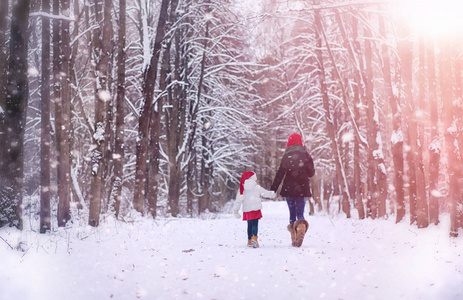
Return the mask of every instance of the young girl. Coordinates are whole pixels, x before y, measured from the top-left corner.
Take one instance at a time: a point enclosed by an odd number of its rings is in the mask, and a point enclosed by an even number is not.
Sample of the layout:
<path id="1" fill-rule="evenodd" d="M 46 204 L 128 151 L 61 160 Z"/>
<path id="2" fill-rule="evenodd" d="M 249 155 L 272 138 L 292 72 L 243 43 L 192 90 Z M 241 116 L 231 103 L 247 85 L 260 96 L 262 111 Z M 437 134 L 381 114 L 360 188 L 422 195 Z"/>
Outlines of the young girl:
<path id="1" fill-rule="evenodd" d="M 272 191 L 268 191 L 257 184 L 257 178 L 254 172 L 248 171 L 242 174 L 240 182 L 240 188 L 234 206 L 234 214 L 237 219 L 241 218 L 241 216 L 238 212 L 242 204 L 243 220 L 247 221 L 248 247 L 258 248 L 259 246 L 257 239 L 258 231 L 258 224 L 259 220 L 262 216 L 261 210 L 262 208 L 261 197 L 270 198 L 275 198 L 276 193 Z"/>

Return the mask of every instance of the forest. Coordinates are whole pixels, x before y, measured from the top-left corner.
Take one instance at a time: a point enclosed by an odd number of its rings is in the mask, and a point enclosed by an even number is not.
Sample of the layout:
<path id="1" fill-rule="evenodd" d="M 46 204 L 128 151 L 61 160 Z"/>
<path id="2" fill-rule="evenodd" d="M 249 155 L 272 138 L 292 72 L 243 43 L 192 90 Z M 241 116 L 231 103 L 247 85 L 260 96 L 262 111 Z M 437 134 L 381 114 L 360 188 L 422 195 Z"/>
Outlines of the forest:
<path id="1" fill-rule="evenodd" d="M 0 225 L 22 228 L 24 214 L 40 220 L 40 233 L 69 225 L 73 218 L 85 218 L 90 226 L 96 227 L 108 215 L 123 221 L 129 214 L 138 213 L 147 217 L 196 217 L 206 212 L 219 212 L 226 202 L 235 198 L 241 172 L 254 170 L 262 187 L 270 188 L 289 135 L 298 132 L 315 162 L 316 173 L 311 182 L 313 197 L 310 202 L 310 212 L 327 211 L 334 206 L 347 218 L 370 219 L 392 218 L 421 229 L 439 223 L 442 214 L 450 214 L 449 236 L 456 237 L 463 224 L 463 181 L 461 149 L 463 145 L 463 25 L 457 13 L 463 9 L 459 1 L 331 0 L 294 1 L 290 0 L 1 0 L 0 7 Z"/>

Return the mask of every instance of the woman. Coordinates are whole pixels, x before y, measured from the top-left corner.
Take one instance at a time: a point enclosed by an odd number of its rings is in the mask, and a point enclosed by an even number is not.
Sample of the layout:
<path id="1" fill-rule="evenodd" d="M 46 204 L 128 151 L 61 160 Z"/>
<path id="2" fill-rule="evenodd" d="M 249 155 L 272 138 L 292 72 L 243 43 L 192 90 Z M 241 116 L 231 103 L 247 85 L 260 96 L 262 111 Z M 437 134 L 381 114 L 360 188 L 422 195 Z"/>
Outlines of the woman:
<path id="1" fill-rule="evenodd" d="M 276 192 L 282 181 L 283 183 L 281 190 L 280 195 L 286 198 L 290 215 L 288 229 L 291 233 L 293 246 L 298 246 L 302 245 L 304 235 L 308 228 L 308 224 L 304 217 L 305 197 L 311 197 L 310 184 L 310 177 L 314 176 L 315 170 L 312 158 L 303 145 L 301 136 L 296 133 L 292 133 L 288 139 L 286 150 L 279 167 L 270 190 Z"/>

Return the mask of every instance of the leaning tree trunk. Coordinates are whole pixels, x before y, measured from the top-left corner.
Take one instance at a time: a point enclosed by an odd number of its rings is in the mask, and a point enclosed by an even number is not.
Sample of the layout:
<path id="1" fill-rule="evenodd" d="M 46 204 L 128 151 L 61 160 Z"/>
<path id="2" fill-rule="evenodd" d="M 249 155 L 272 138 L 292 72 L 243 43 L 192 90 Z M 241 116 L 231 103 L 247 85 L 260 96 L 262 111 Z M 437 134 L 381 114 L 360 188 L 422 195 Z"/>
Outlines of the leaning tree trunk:
<path id="1" fill-rule="evenodd" d="M 347 217 L 350 218 L 350 196 L 347 190 L 347 186 L 345 178 L 345 173 L 343 169 L 343 165 L 339 151 L 333 119 L 330 107 L 330 102 L 327 89 L 325 82 L 325 72 L 323 62 L 323 57 L 321 49 L 321 38 L 320 34 L 323 34 L 323 30 L 319 10 L 315 10 L 315 23 L 317 28 L 316 32 L 317 46 L 316 54 L 318 59 L 319 66 L 319 70 L 318 74 L 323 101 L 323 105 L 325 113 L 325 120 L 328 136 L 330 140 L 336 168 L 336 172 L 340 185 L 343 199 L 342 200 L 342 208 Z"/>
<path id="2" fill-rule="evenodd" d="M 159 57 L 161 50 L 163 41 L 166 31 L 166 23 L 168 14 L 169 0 L 162 0 L 161 5 L 152 54 L 149 65 L 144 73 L 143 92 L 143 105 L 139 120 L 138 135 L 136 149 L 136 166 L 135 183 L 133 201 L 134 208 L 139 212 L 144 213 L 144 204 L 147 191 L 146 189 L 148 177 L 147 159 L 148 155 L 149 121 L 150 111 L 153 100 L 158 68 Z"/>
<path id="3" fill-rule="evenodd" d="M 8 167 L 3 167 L 2 186 L 3 192 L 0 199 L 0 226 L 7 225 L 14 226 L 19 229 L 23 228 L 22 214 L 23 180 L 23 157 L 24 135 L 29 88 L 27 75 L 28 65 L 28 21 L 30 6 L 30 0 L 18 0 L 13 3 L 10 36 L 10 47 L 9 52 L 16 54 L 9 56 L 8 66 L 7 87 L 7 95 L 5 105 L 5 117 L 4 122 L 6 134 L 3 143 L 8 146 L 4 155 L 4 160 L 8 162 Z"/>

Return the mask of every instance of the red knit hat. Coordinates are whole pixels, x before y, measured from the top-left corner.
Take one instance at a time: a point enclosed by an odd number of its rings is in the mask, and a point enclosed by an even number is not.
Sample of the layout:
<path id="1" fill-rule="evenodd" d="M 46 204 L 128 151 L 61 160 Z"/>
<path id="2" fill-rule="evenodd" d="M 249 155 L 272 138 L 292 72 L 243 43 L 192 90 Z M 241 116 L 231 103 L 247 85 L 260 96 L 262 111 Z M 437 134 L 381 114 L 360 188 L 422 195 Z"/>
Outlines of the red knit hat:
<path id="1" fill-rule="evenodd" d="M 245 181 L 253 176 L 255 176 L 255 173 L 251 171 L 247 171 L 242 174 L 240 182 L 240 195 L 242 195 L 244 191 L 244 183 Z"/>
<path id="2" fill-rule="evenodd" d="M 302 139 L 300 135 L 296 133 L 294 133 L 289 136 L 287 144 L 287 147 L 289 147 L 293 145 L 298 145 L 303 146 Z"/>

